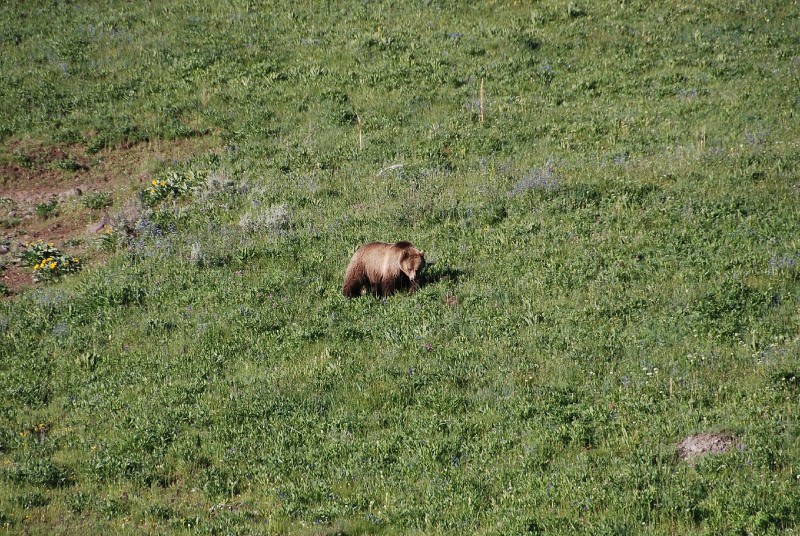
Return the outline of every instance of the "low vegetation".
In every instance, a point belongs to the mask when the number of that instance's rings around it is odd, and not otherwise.
[[[800,181],[797,109],[799,10],[790,2],[593,3],[320,2],[208,2],[161,3],[9,2],[0,6],[0,198],[6,198],[28,173],[88,174],[116,151],[189,139],[218,138],[219,145],[186,158],[165,161],[139,177],[121,165],[109,174],[127,182],[131,199],[94,197],[78,202],[88,211],[109,211],[109,223],[87,242],[100,261],[0,300],[0,527],[11,533],[398,534],[789,534],[800,524],[800,390]],[[360,243],[409,239],[431,259],[422,288],[412,295],[347,300],[340,294],[344,267]],[[46,274],[57,257],[74,258],[62,242],[16,247],[24,232],[67,202],[27,218],[0,204],[1,276],[23,251],[43,251],[25,268]],[[713,453],[683,461],[677,445],[690,436],[712,438]],[[17,149],[28,139],[69,156],[37,159]]]

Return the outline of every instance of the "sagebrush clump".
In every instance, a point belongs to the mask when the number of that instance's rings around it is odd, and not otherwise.
[[[266,208],[257,208],[246,212],[239,218],[239,227],[249,233],[267,233],[275,235],[280,235],[286,233],[290,228],[291,216],[291,212],[285,204],[279,204],[270,206]]]

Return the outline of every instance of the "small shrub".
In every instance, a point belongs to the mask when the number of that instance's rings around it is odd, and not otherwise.
[[[87,154],[95,154],[105,148],[109,144],[108,139],[104,136],[96,136],[87,141],[86,150]]]
[[[82,238],[70,238],[61,243],[63,247],[76,247],[81,245],[85,242]]]
[[[150,186],[140,192],[140,198],[144,205],[151,207],[170,197],[179,198],[191,194],[205,180],[206,172],[202,171],[189,171],[185,172],[169,171],[163,178],[151,180]]]
[[[202,241],[193,241],[190,245],[190,249],[188,257],[189,261],[199,267],[223,266],[231,262],[232,255],[225,238],[228,234],[224,229],[219,236],[212,236]]]
[[[730,335],[743,330],[755,319],[761,317],[770,299],[764,294],[749,286],[743,280],[727,279],[705,291],[697,302],[696,311],[706,324],[707,328],[714,332],[725,335]]]
[[[550,84],[554,79],[556,75],[556,71],[548,61],[544,61],[539,67],[538,74],[540,79],[546,84]]]
[[[271,206],[267,209],[254,212],[247,212],[240,218],[239,225],[243,230],[249,233],[266,232],[274,234],[282,234],[289,230],[291,215],[289,209],[283,204]]]
[[[71,172],[82,170],[87,168],[83,165],[71,159],[61,159],[55,161],[54,164],[56,168],[66,171],[73,171]]]
[[[204,193],[208,195],[219,195],[223,194],[232,195],[247,193],[250,187],[246,184],[240,184],[226,176],[225,172],[214,172],[208,174],[204,183]]]
[[[158,504],[154,504],[146,509],[146,515],[155,519],[163,521],[166,521],[170,519],[175,516],[175,512],[170,506]]]
[[[6,471],[6,478],[12,482],[37,486],[44,486],[50,489],[71,486],[74,482],[71,472],[66,468],[51,461],[52,460],[31,457],[13,469]]]
[[[0,197],[0,220],[0,227],[5,228],[10,228],[19,224],[21,220],[17,217],[15,212],[16,204],[12,199],[8,198]],[[1,180],[0,184],[2,184]]]
[[[74,359],[75,364],[79,367],[86,370],[90,371],[94,371],[97,366],[99,361],[99,357],[97,353],[93,351],[88,351],[77,355]]]
[[[112,216],[110,226],[117,240],[117,245],[125,245],[128,240],[135,236],[139,235],[142,228],[150,225],[153,215],[153,209],[145,207],[138,201],[134,201],[124,206],[120,212]]]
[[[120,235],[113,228],[109,227],[103,230],[103,232],[98,235],[97,242],[100,249],[104,251],[111,252],[116,251],[117,248],[120,242]]]
[[[80,259],[73,257],[67,255],[50,243],[46,243],[42,241],[34,243],[26,243],[25,248],[19,257],[22,264],[26,266],[33,266],[33,279],[38,282],[55,280],[64,275],[78,272],[82,266]]]
[[[37,264],[47,258],[56,256],[62,253],[51,243],[47,243],[40,240],[36,242],[26,242],[24,245],[24,250],[19,254],[18,258],[23,266],[32,266]]]
[[[202,244],[198,242],[191,243],[190,249],[189,260],[194,263],[200,265],[204,264],[206,257],[203,250]]]
[[[44,259],[38,264],[34,266],[34,272],[33,279],[38,282],[55,280],[66,274],[78,273],[82,266],[80,259],[76,257],[69,257],[62,255],[58,257],[51,257]]]
[[[567,13],[570,18],[577,18],[581,17],[586,16],[586,11],[581,7],[571,2],[567,6]]]
[[[58,216],[58,200],[54,196],[50,201],[43,203],[35,205],[35,212],[37,216],[43,219],[47,219],[54,216]]]
[[[82,205],[86,208],[93,210],[99,210],[111,206],[113,203],[111,196],[108,192],[93,192],[85,195],[82,200]]]
[[[9,216],[7,217],[0,218],[0,227],[5,229],[9,229],[15,227],[21,223],[21,218]]]
[[[27,154],[21,151],[15,151],[13,154],[14,160],[17,164],[23,167],[28,168],[32,168],[35,163],[34,158]]]
[[[769,273],[774,276],[783,273],[792,276],[800,278],[800,254],[791,255],[777,256],[771,258],[769,262]]]
[[[232,497],[241,492],[241,481],[232,471],[223,468],[209,467],[201,476],[200,481],[203,490],[207,496],[217,498],[228,497]]]
[[[15,497],[15,502],[23,508],[28,509],[46,506],[49,504],[49,500],[41,492],[31,492]]]
[[[120,498],[120,499],[109,497],[98,500],[98,509],[107,519],[111,519],[128,514],[130,511],[130,506],[127,500]]]
[[[548,161],[542,168],[531,170],[523,176],[521,180],[515,185],[511,192],[511,195],[519,195],[528,191],[541,190],[554,190],[559,186],[558,181],[559,177],[555,169],[555,165],[552,161]]]
[[[70,512],[77,514],[80,514],[84,512],[93,510],[95,508],[97,501],[96,497],[80,491],[67,495],[65,500],[66,505]]]

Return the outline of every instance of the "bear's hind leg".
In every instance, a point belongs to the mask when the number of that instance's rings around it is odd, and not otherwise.
[[[357,297],[361,296],[365,287],[364,281],[354,278],[346,281],[343,287],[343,295],[350,298]]]

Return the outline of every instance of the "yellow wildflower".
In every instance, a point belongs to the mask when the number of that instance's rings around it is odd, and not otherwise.
[[[161,186],[163,187],[166,186],[166,181],[162,180],[161,182]]]
[[[56,269],[54,268],[58,265],[54,262],[50,263],[49,266],[50,270]]]
[[[154,186],[158,186],[158,181],[154,179],[155,180],[152,180],[151,184]]]

